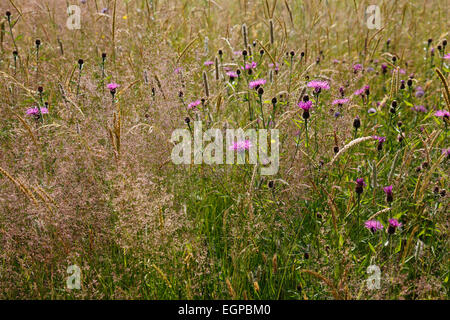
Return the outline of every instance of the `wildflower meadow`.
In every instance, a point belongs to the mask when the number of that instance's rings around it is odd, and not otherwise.
[[[0,299],[285,300],[442,300],[448,298],[449,278],[450,52],[450,1],[436,0],[84,0],[0,0]]]

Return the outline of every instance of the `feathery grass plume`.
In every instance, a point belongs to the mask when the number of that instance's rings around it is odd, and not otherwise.
[[[337,291],[335,286],[334,286],[333,282],[317,272],[310,270],[304,269],[299,270],[300,273],[306,273],[311,275],[321,280],[325,283],[327,284],[327,285],[331,290],[331,292],[333,296],[336,300],[340,300],[340,296]]]
[[[242,26],[242,33],[244,44],[244,48],[247,48],[248,46],[248,40],[247,27],[245,23]]]
[[[445,99],[448,111],[450,111],[450,93],[448,84],[442,72],[439,68],[436,68],[435,70],[439,77],[444,87],[443,92],[444,99]]]
[[[329,164],[329,166],[332,166],[334,163],[341,155],[354,146],[362,142],[370,140],[374,140],[372,136],[367,136],[365,137],[358,138],[353,140],[347,144],[337,153]]]
[[[372,160],[372,178],[371,185],[373,189],[377,188],[377,164],[375,160]]]
[[[399,68],[398,67],[394,69],[392,73],[391,83],[390,98],[391,99],[392,99],[397,95],[398,91],[397,78],[398,80],[398,72]]]
[[[226,278],[226,284],[228,289],[229,295],[233,298],[231,299],[235,299],[236,295],[231,283],[229,279],[230,278]]]
[[[273,20],[271,19],[269,20],[270,36],[270,44],[273,45],[274,43],[274,29]]]
[[[272,259],[272,273],[275,274],[276,274],[278,269],[277,258],[277,254],[275,253]]]
[[[13,178],[6,170],[1,167],[0,168],[0,173],[4,175],[5,176],[19,188],[25,196],[37,206],[38,206],[38,203],[36,199],[28,188],[18,179]]]
[[[166,283],[170,289],[171,287],[172,289],[172,286],[168,278],[160,268],[153,263],[152,266],[160,275]]]
[[[204,89],[206,97],[210,98],[209,97],[209,93],[210,95],[209,88],[208,82],[207,75],[206,71],[203,71],[203,79]]]
[[[392,209],[389,207],[387,208],[385,208],[377,212],[368,218],[368,220],[372,220],[376,218],[377,216],[386,212],[388,212]]]

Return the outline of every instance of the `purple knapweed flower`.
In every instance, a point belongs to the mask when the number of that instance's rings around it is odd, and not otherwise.
[[[32,107],[32,108],[27,109],[26,114],[29,115],[36,116],[40,116],[40,114],[47,114],[49,113],[47,108],[43,107],[41,108],[36,107]]]
[[[271,62],[268,66],[271,68],[274,68],[275,71],[279,71],[279,65],[277,62],[275,65],[272,63]]]
[[[417,112],[425,112],[423,113],[427,112],[426,106],[425,108],[423,105],[417,105],[419,106],[415,106],[411,108],[413,110]]]
[[[397,219],[390,218],[392,219],[387,220],[389,221],[388,233],[390,234],[394,234],[397,228],[401,227],[402,226],[402,222],[401,224]]]
[[[363,178],[357,178],[356,180],[356,184],[355,191],[357,194],[361,194],[363,193],[363,189],[366,185],[366,183],[365,183]]]
[[[356,64],[354,65],[353,66],[353,72],[356,73],[364,68],[362,66],[361,64]]]
[[[420,98],[424,96],[424,89],[423,91],[422,87],[418,86],[417,88],[416,86],[416,91],[415,96],[418,98]]]
[[[205,61],[204,64],[205,66],[209,66],[214,64],[214,61]]]
[[[249,150],[252,146],[252,144],[250,140],[241,140],[243,141],[238,141],[233,143],[229,148],[229,150],[232,150],[240,152],[247,150]]]
[[[200,100],[196,100],[188,104],[188,109],[192,109],[196,107],[201,104],[201,101]]]
[[[442,154],[446,154],[449,159],[450,159],[450,148],[446,148],[448,149],[443,149],[442,152]]]
[[[378,143],[377,150],[380,151],[382,150],[383,144],[386,140],[386,138],[385,137],[377,136],[373,136],[372,138],[378,141]]]
[[[383,191],[385,192],[386,196],[386,201],[389,203],[393,201],[393,194],[392,189],[393,191],[393,186],[391,185],[389,186],[383,187]]]
[[[325,81],[321,81],[315,80],[314,81],[310,81],[307,85],[307,87],[314,88],[316,93],[318,93],[322,90],[329,90],[330,88],[329,83]]]
[[[450,112],[449,112],[445,110],[439,110],[435,112],[435,116],[440,117],[447,118],[447,120],[450,116]]]
[[[302,101],[297,104],[299,108],[304,109],[302,110],[309,111],[312,107],[312,101],[305,101],[307,102]]]
[[[226,72],[226,75],[230,77],[230,79],[233,79],[238,77],[238,74],[237,73],[233,71],[228,71],[230,72]]]
[[[450,53],[449,53],[443,57],[443,59],[450,60]]]
[[[375,108],[369,108],[368,111],[369,114],[375,114],[377,112]]]
[[[249,88],[253,89],[258,88],[259,88],[259,86],[263,85],[267,82],[266,81],[265,79],[256,79],[258,80],[250,81],[249,86]]]
[[[345,98],[341,99],[337,99],[332,102],[332,105],[342,105],[348,103],[350,100],[348,98]]]
[[[382,224],[379,221],[375,220],[369,220],[365,222],[365,227],[373,233],[374,233],[378,230],[382,230],[384,228]]]
[[[257,67],[257,63],[254,61],[252,61],[251,64],[246,63],[245,65],[245,69],[244,67],[241,67],[241,69],[246,70],[253,69]]]

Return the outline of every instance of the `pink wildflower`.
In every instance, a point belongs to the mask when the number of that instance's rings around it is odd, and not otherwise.
[[[266,80],[264,79],[260,79],[252,81],[249,83],[249,87],[252,89],[253,89],[265,84],[266,82]]]
[[[382,224],[379,221],[375,220],[369,220],[365,222],[365,228],[369,229],[372,233],[374,233],[378,230],[382,230],[384,228]]]

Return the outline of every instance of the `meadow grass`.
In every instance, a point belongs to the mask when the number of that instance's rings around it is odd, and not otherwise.
[[[5,0],[0,3],[0,293],[1,299],[448,299],[449,272],[448,237],[449,111],[450,107],[448,37],[450,4],[445,1],[319,1],[263,0],[259,1],[91,0],[83,1],[43,0]],[[280,133],[279,169],[275,176],[263,176],[255,164],[231,165],[173,164],[171,134],[176,129],[188,129],[196,119],[206,128],[233,128],[278,129]],[[71,30],[66,26],[68,4],[81,7],[81,29]],[[381,13],[381,29],[368,29],[366,7],[377,3]],[[67,288],[68,266],[77,265],[81,271],[81,290]],[[380,288],[370,289],[368,267],[376,265],[380,270]],[[267,81],[253,89],[248,85],[259,78]],[[326,84],[320,91],[312,88],[315,80]],[[111,83],[120,85],[112,91]]]

